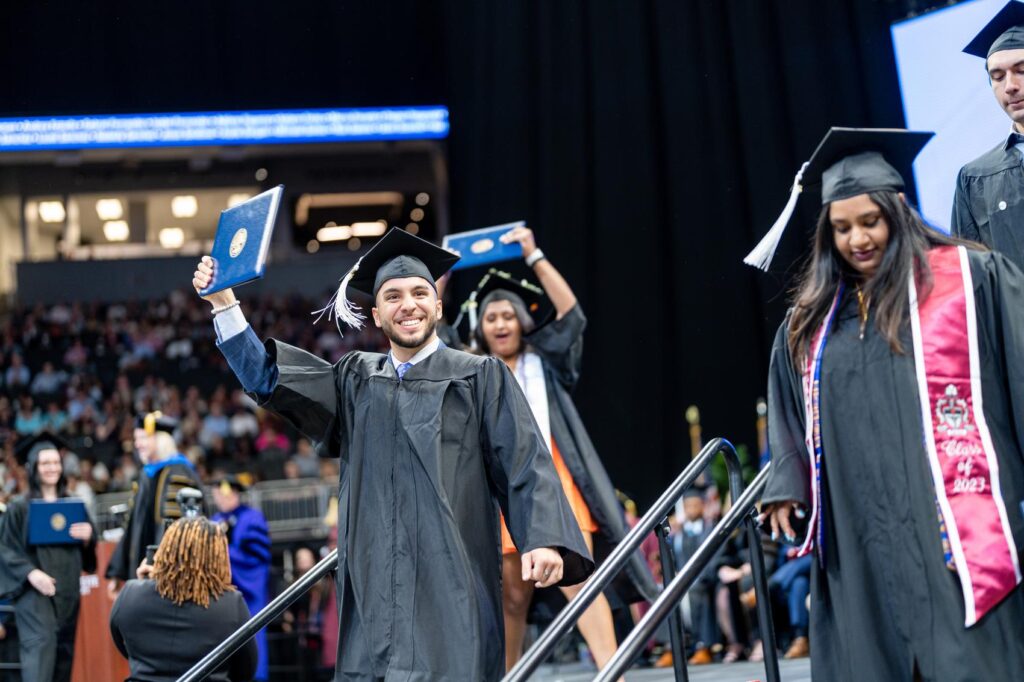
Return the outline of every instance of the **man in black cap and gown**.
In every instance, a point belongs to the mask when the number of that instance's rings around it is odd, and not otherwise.
[[[346,296],[349,287],[374,298],[373,321],[390,339],[390,353],[351,352],[333,365],[302,350],[272,339],[262,345],[242,315],[232,290],[224,289],[203,297],[212,304],[219,346],[243,386],[262,406],[285,417],[316,444],[320,456],[341,457],[337,587],[340,627],[335,680],[498,680],[504,673],[498,512],[499,506],[523,555],[523,577],[542,587],[583,582],[594,567],[523,393],[503,363],[444,347],[434,331],[443,311],[434,285],[458,257],[400,229],[392,229],[343,277],[337,296],[326,311],[356,328],[364,318]],[[205,256],[192,279],[197,292],[215,283],[216,265]]]
[[[990,84],[997,101],[1012,122],[1011,131],[993,148],[961,168],[957,180],[951,224],[951,234],[982,243],[1004,254],[1020,268],[1024,270],[1024,3],[1011,0],[990,21],[964,49],[964,53],[983,58]]]
[[[182,517],[183,513],[177,500],[177,493],[183,488],[189,487],[201,490],[199,476],[191,462],[180,453],[172,435],[177,427],[177,421],[156,411],[137,417],[134,431],[134,444],[143,465],[135,482],[124,533],[113,554],[105,574],[108,579],[108,589],[112,594],[117,592],[124,581],[135,578],[135,571],[145,558],[147,546],[159,544],[165,528],[165,523]]]

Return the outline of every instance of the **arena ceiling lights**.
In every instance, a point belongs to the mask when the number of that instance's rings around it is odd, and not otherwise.
[[[379,108],[165,113],[149,114],[0,118],[0,152],[129,148],[134,147],[180,147],[267,144],[325,143],[417,139],[444,139],[449,133],[448,110],[443,105]]]

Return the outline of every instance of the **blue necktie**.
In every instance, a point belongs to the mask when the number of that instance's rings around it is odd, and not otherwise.
[[[405,374],[413,365],[411,362],[406,362],[399,364],[396,368],[397,373],[400,381],[402,380]]]

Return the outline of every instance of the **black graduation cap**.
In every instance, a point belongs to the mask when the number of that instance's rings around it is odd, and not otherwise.
[[[14,456],[21,465],[29,469],[42,450],[55,449],[59,451],[71,451],[71,446],[63,437],[49,431],[44,431],[27,439],[17,445]]]
[[[491,267],[480,280],[476,288],[471,294],[464,307],[476,307],[477,315],[471,318],[471,334],[479,323],[479,317],[484,311],[483,306],[491,300],[506,300],[519,301],[538,327],[546,321],[541,315],[547,297],[543,289],[525,279],[516,279],[509,273]]]
[[[138,415],[135,424],[135,428],[145,430],[148,434],[152,435],[159,431],[173,434],[178,425],[177,419],[164,415],[158,411]]]
[[[1015,0],[1011,0],[985,25],[962,51],[966,53],[986,60],[994,52],[1013,49],[1024,49],[1024,3]]]
[[[912,162],[935,133],[892,129],[842,128],[833,126],[828,132],[809,159],[796,175],[789,199],[782,213],[764,238],[743,261],[766,271],[795,208],[799,196],[805,188],[820,188],[823,207],[832,202],[875,191],[901,192],[905,187],[904,177],[912,177]]]
[[[384,283],[390,279],[415,276],[424,278],[436,289],[435,282],[442,276],[459,260],[460,256],[398,228],[393,228],[365,254],[357,262],[342,279],[337,292],[326,307],[313,313],[321,315],[334,313],[339,325],[342,320],[355,329],[360,328],[365,317],[347,297],[348,287],[373,297]]]
[[[527,311],[534,314],[540,311],[541,305],[546,299],[546,295],[543,289],[525,279],[517,280],[509,273],[492,268],[481,279],[475,291],[475,300],[482,303],[485,298],[494,291],[505,290],[517,296],[522,300]]]

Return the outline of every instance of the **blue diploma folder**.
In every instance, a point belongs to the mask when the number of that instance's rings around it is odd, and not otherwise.
[[[522,258],[522,246],[518,243],[505,244],[500,241],[501,236],[517,227],[525,226],[525,221],[516,222],[448,235],[443,238],[442,247],[459,252],[461,259],[450,269],[453,271]]]
[[[88,520],[86,509],[82,499],[62,499],[55,501],[32,500],[30,503],[28,521],[28,541],[30,545],[78,544],[82,542],[70,536],[70,526],[75,523],[84,522]]]
[[[199,293],[204,296],[263,277],[266,258],[284,186],[280,185],[221,212],[211,255],[215,262],[213,280],[210,286]]]

